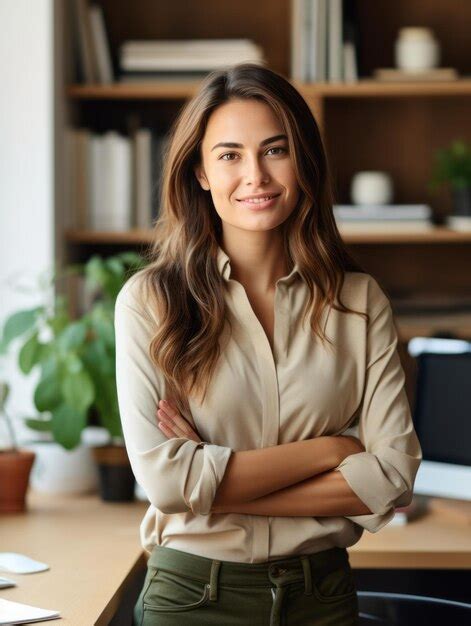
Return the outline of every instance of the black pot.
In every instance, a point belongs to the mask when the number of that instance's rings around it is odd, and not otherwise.
[[[467,217],[471,217],[471,186],[461,188],[454,188],[452,192],[453,194],[453,209],[452,213],[454,216]]]
[[[100,491],[102,500],[107,501],[134,501],[135,478],[124,446],[98,446],[93,449],[99,472]]]

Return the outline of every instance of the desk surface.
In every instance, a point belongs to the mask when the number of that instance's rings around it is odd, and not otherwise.
[[[20,552],[49,564],[51,569],[37,574],[24,575],[4,573],[18,583],[18,587],[0,590],[1,596],[7,599],[59,611],[64,622],[71,626],[98,625],[108,624],[125,594],[127,586],[139,569],[145,567],[146,559],[139,542],[139,524],[147,508],[147,503],[136,501],[132,503],[109,503],[101,501],[97,495],[75,496],[40,494],[30,491],[28,495],[28,510],[26,514],[11,514],[0,516],[0,551]],[[375,534],[365,531],[359,543],[349,549],[350,561],[353,568],[471,568],[471,526],[442,518],[438,513],[430,513],[404,527],[385,527]]]

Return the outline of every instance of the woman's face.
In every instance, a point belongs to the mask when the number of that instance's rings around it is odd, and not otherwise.
[[[255,231],[274,229],[284,222],[295,208],[300,191],[289,152],[288,141],[281,125],[271,108],[265,103],[255,100],[233,100],[218,107],[210,116],[202,143],[202,164],[194,170],[203,189],[210,190],[215,209],[223,222],[240,229]],[[254,195],[276,195],[276,198],[268,203],[256,204],[241,200]]]

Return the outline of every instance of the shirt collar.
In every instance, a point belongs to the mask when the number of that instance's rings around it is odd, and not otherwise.
[[[229,256],[226,253],[220,246],[218,246],[217,263],[218,269],[220,273],[227,282],[230,279],[231,269]],[[302,278],[299,269],[297,262],[293,268],[291,272],[286,276],[282,277],[276,282],[285,282],[289,284],[298,278]]]

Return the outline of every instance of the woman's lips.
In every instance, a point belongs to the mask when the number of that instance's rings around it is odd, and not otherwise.
[[[244,200],[237,200],[242,204],[251,210],[257,211],[269,208],[275,204],[280,194],[274,196],[268,200],[264,201],[252,202]]]

